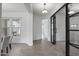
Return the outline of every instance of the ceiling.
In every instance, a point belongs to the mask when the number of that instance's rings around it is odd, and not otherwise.
[[[33,12],[35,13],[42,14],[42,10],[44,9],[44,3],[32,3],[33,7]],[[45,7],[48,11],[48,13],[56,7],[59,3],[46,3],[46,7]]]
[[[9,12],[24,12],[26,9],[24,5],[24,3],[2,3],[2,11]]]
[[[26,11],[26,7],[25,7],[24,3],[2,3],[2,11],[9,12],[25,12]],[[33,12],[37,14],[42,14],[42,10],[44,9],[44,5],[43,4],[45,3],[32,3],[33,8]],[[61,3],[46,3],[46,8],[48,11],[48,13],[52,11],[55,12],[53,11],[56,7],[57,6]]]

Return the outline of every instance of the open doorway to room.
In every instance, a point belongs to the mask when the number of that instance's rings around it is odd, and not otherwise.
[[[15,17],[3,17],[1,18],[2,22],[2,27],[3,31],[2,29],[3,34],[2,47],[1,53],[2,51],[1,55],[7,55],[8,51],[9,53],[12,48],[12,44],[16,42],[14,41],[18,41],[21,37],[21,32],[20,34],[21,28],[20,19]],[[6,46],[10,45],[9,46],[9,47]],[[6,49],[5,50],[5,48],[6,48]],[[7,53],[6,54],[6,52],[7,52]]]
[[[42,19],[42,39],[44,39],[48,40],[49,38],[48,39],[49,36],[49,32],[48,34],[49,30],[49,23],[48,19],[44,19],[43,21]]]

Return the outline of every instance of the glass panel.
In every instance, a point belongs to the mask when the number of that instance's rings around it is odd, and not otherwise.
[[[75,16],[73,16],[69,18],[70,22],[70,29],[74,31],[70,31],[70,43],[73,43],[73,45],[70,45],[70,55],[75,56],[79,56],[79,49],[78,49],[74,47],[73,48],[74,44],[77,48],[79,46],[76,46],[79,45],[79,30],[78,32],[79,28],[79,14],[75,15],[74,15],[74,14],[79,12],[79,4],[77,3],[72,3],[74,4],[69,4],[68,8],[69,6],[69,15],[73,15]],[[76,44],[76,45],[75,45],[75,44]]]
[[[70,55],[73,56],[79,56],[79,49],[78,49],[74,47],[70,46]]]
[[[70,18],[70,29],[74,29],[79,30],[79,16],[75,16],[75,17]]]
[[[70,42],[76,44],[78,44],[79,46],[79,31],[70,31]]]
[[[69,9],[69,14],[71,15],[75,13],[79,12],[79,3],[72,3],[68,5]]]

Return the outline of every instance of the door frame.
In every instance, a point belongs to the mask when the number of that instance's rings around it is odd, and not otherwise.
[[[56,43],[56,16],[54,15],[52,16],[51,17],[51,43],[55,45]],[[53,30],[52,28],[53,26]],[[52,24],[53,24],[53,25],[52,26]],[[53,32],[53,33],[52,34],[52,32]]]
[[[65,42],[66,40],[65,45],[65,55],[68,56],[70,55],[70,48],[69,44],[70,46],[69,41],[70,43],[70,40],[69,36],[70,38],[69,34],[69,30],[68,32],[69,26],[69,21],[68,8],[68,4],[70,3],[66,3],[58,9],[50,18],[52,19],[52,17],[64,7],[67,9],[65,10],[66,12],[65,25],[66,25],[65,28],[66,28],[65,31],[66,32],[65,36],[66,34],[65,39],[66,37]],[[52,33],[52,30],[51,31]],[[51,35],[52,37],[52,34]],[[51,38],[51,40],[52,40],[52,39]]]

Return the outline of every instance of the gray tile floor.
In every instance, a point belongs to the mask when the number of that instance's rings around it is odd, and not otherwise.
[[[57,44],[55,45],[52,44],[46,40],[37,40],[39,41],[34,41],[34,42],[33,46],[28,46],[27,44],[15,43],[17,44],[12,44],[12,50],[10,51],[9,52],[8,56],[65,56],[65,43],[63,42],[57,42]],[[71,52],[72,52],[71,55],[79,55],[79,51],[78,53],[79,49],[78,51],[76,49],[77,54],[73,52],[75,51],[74,47],[73,50],[71,46],[71,48],[72,49]]]

